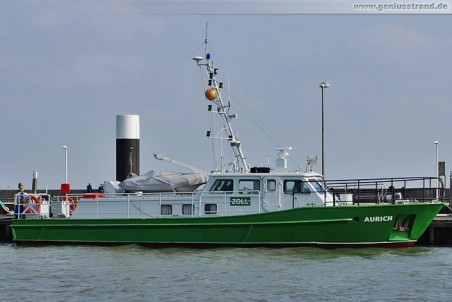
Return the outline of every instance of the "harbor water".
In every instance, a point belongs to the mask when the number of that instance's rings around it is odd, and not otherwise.
[[[17,246],[12,243],[2,243],[0,247],[0,301],[223,301],[439,301],[450,301],[452,294],[452,248],[442,247],[416,247],[404,249],[385,249],[375,248],[353,249],[283,248],[220,248],[210,249],[164,248],[157,249],[135,245],[113,246]]]

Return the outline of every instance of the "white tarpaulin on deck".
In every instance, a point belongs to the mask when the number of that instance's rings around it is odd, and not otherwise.
[[[137,176],[133,176],[121,182],[120,187],[127,191],[159,192],[191,192],[201,185],[207,182],[208,176],[203,173],[184,173],[165,171],[156,171],[152,170],[145,174]]]

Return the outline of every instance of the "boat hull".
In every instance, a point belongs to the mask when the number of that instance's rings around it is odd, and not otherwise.
[[[223,246],[227,245],[238,246],[292,246],[303,245],[331,247],[354,246],[384,246],[403,247],[413,245],[426,229],[442,207],[441,203],[420,204],[407,204],[356,206],[318,207],[299,208],[290,210],[249,215],[218,217],[170,218],[124,219],[17,219],[12,221],[11,228],[14,241],[19,242],[115,244],[140,243],[144,244],[167,245]]]

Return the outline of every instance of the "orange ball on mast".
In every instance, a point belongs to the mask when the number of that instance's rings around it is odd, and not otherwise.
[[[218,93],[216,89],[211,87],[210,87],[206,90],[205,95],[205,96],[208,100],[212,101],[214,100],[218,97]]]

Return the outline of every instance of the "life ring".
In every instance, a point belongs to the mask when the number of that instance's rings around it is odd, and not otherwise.
[[[78,205],[78,197],[76,197],[75,200],[74,199],[71,205],[71,209],[73,213],[76,209]]]
[[[63,201],[69,201],[70,203],[70,208],[71,212],[74,212],[76,210],[78,203],[78,197],[75,198],[75,200],[71,197],[67,197],[69,198],[64,198]]]
[[[32,213],[31,207],[32,208],[33,208],[35,212],[39,212],[40,210],[40,204],[41,204],[38,197],[33,195],[29,196],[27,196],[27,198],[23,201],[24,213]],[[33,204],[31,201],[31,200],[34,202]]]

